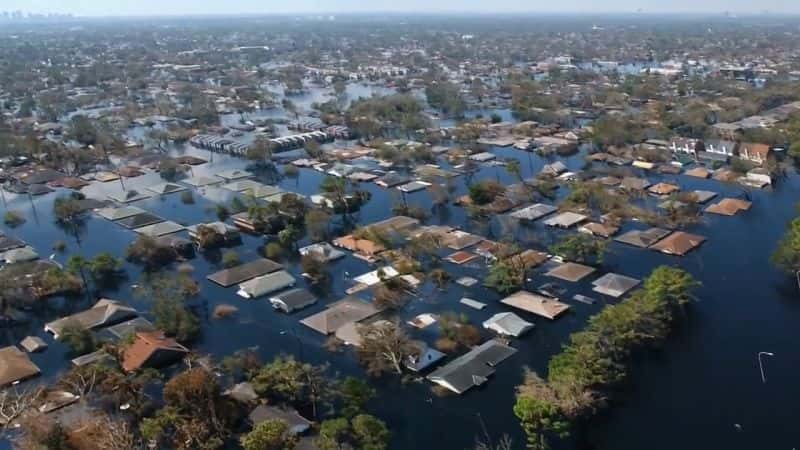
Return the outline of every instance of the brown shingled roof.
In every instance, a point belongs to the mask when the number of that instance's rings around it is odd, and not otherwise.
[[[705,237],[680,231],[677,231],[650,247],[650,248],[666,254],[682,256],[702,244],[706,239]]]
[[[14,346],[10,346],[0,349],[0,387],[2,387],[30,378],[39,374],[40,372],[39,368],[29,359],[28,355],[23,352]]]
[[[130,372],[135,371],[143,367],[152,367],[176,360],[190,351],[173,339],[167,337],[160,331],[137,331],[135,341],[124,351],[123,356],[122,367],[125,371]]]
[[[743,200],[730,198],[726,198],[721,200],[717,203],[710,206],[705,209],[706,212],[729,216],[733,216],[739,212],[748,210],[752,204],[751,202]]]

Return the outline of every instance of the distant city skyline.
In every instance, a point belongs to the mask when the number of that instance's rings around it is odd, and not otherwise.
[[[290,2],[247,0],[135,0],[110,2],[106,0],[4,0],[0,6],[0,10],[11,11],[18,10],[31,13],[67,13],[82,16],[122,16],[197,15],[295,13],[310,14],[316,13],[337,14],[365,12],[475,13],[531,12],[552,13],[589,13],[593,14],[633,12],[658,13],[760,13],[766,11],[773,13],[800,13],[800,2],[793,0],[672,0],[668,2],[661,0],[608,0],[604,2],[593,0],[563,0],[556,2],[536,0],[496,0],[488,3],[481,0],[444,1],[410,0],[399,2],[392,0],[297,0]]]

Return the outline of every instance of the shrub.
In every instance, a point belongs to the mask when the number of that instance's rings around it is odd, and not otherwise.
[[[4,214],[4,218],[3,220],[6,225],[12,228],[14,228],[24,223],[26,219],[18,212],[9,210]]]
[[[230,268],[239,265],[240,261],[239,255],[234,251],[231,250],[224,253],[222,257],[222,265],[227,268]]]

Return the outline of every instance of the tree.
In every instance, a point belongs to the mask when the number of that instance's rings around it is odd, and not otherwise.
[[[490,265],[488,273],[484,281],[484,285],[492,288],[503,294],[507,294],[517,290],[521,287],[524,281],[525,274],[525,270],[517,264],[513,264],[508,257],[506,259],[496,261]]]
[[[78,199],[70,197],[58,197],[53,204],[53,211],[54,215],[59,222],[67,223],[72,222],[80,215],[83,213],[83,209]]]
[[[337,209],[340,208],[343,210],[343,214],[347,212],[347,188],[345,179],[329,175],[321,181],[320,188],[321,192],[331,199]]]
[[[82,424],[82,430],[81,435],[84,436],[86,441],[90,441],[97,448],[101,448],[105,450],[142,450],[145,448],[140,441],[134,434],[127,420],[121,419],[114,419],[107,414],[103,413],[96,413]]]
[[[177,258],[178,254],[173,248],[159,244],[155,238],[143,235],[139,235],[133,242],[126,247],[125,253],[126,259],[132,262],[143,265],[147,268],[151,269],[164,266],[174,262]]]
[[[65,266],[66,270],[71,273],[79,276],[80,274],[84,289],[88,287],[87,279],[85,274],[85,270],[88,264],[87,260],[83,257],[79,255],[71,255],[67,260]]]
[[[326,402],[331,398],[334,392],[333,387],[324,375],[327,370],[327,366],[317,366],[297,361],[291,356],[281,355],[262,367],[251,380],[254,388],[259,394],[265,396],[271,401],[278,403],[288,402],[296,408],[310,408],[314,419],[318,418],[318,409],[321,403]]]
[[[383,450],[387,448],[390,437],[390,434],[384,422],[379,420],[373,416],[366,414],[361,414],[352,419],[351,423],[354,440],[358,443],[358,447],[363,450]]]
[[[217,204],[216,207],[216,213],[218,220],[223,222],[229,218],[230,216],[230,212],[226,206],[221,204]]]
[[[458,86],[448,82],[434,82],[426,87],[425,93],[429,104],[433,107],[441,110],[446,116],[461,117],[466,109],[466,103],[461,96]]]
[[[366,366],[367,373],[374,376],[378,376],[386,372],[394,372],[402,375],[404,364],[409,358],[420,351],[396,322],[383,322],[358,326],[358,332],[361,338],[361,343],[356,352],[361,363]]]
[[[795,162],[800,162],[800,141],[796,141],[792,143],[788,149],[787,154],[794,159]]]
[[[605,306],[600,312],[590,318],[584,330],[572,334],[559,353],[552,357],[548,365],[546,382],[534,374],[529,372],[518,390],[514,413],[521,420],[529,441],[529,448],[540,449],[550,448],[545,434],[563,435],[567,428],[567,421],[585,417],[587,413],[592,413],[605,403],[609,387],[617,385],[625,378],[627,365],[634,350],[643,346],[663,341],[668,335],[676,314],[692,297],[691,292],[698,284],[686,271],[672,267],[662,266],[655,269],[644,281],[641,288],[619,303]]]
[[[105,252],[98,254],[90,260],[86,262],[86,267],[88,267],[90,275],[95,282],[102,282],[111,280],[115,277],[119,276],[122,265],[122,261],[114,257],[110,253]]]
[[[271,161],[274,144],[269,139],[264,136],[258,136],[252,144],[248,146],[246,153],[246,158],[251,161],[259,165],[268,165]]]
[[[350,425],[347,419],[343,418],[327,419],[321,423],[318,437],[315,439],[314,444],[322,450],[343,450],[348,447],[344,446],[348,441],[350,429]]]
[[[326,212],[320,209],[312,209],[305,213],[304,221],[307,233],[312,241],[321,241],[326,239],[328,234],[330,219],[330,215]]]
[[[84,115],[74,115],[71,120],[70,127],[68,131],[68,137],[69,137],[84,145],[94,145],[96,142],[98,133],[93,123]]]
[[[368,401],[375,397],[376,391],[368,384],[359,378],[351,377],[346,377],[338,386],[338,394],[343,404],[339,412],[345,417],[349,419],[357,415],[362,412],[365,405]]]
[[[289,223],[285,228],[278,233],[278,239],[282,246],[286,248],[293,248],[300,237],[300,230]]]
[[[780,269],[790,274],[794,274],[800,271],[800,217],[792,220],[789,224],[786,231],[783,236],[779,241],[777,246],[771,256],[771,262]]]
[[[451,279],[451,275],[446,271],[442,269],[438,268],[430,271],[429,274],[431,279],[438,289],[443,290]]]
[[[385,450],[388,446],[390,434],[384,423],[373,416],[366,414],[359,414],[349,421],[345,418],[336,418],[323,421],[320,427],[320,433],[313,443],[323,450],[343,450],[347,449],[364,450]]]
[[[290,431],[286,422],[279,419],[271,419],[260,423],[255,426],[252,431],[241,437],[240,442],[244,450],[292,450],[297,444],[298,438]]]
[[[227,268],[235,267],[240,264],[240,260],[239,255],[235,251],[231,250],[224,253],[222,257],[222,265]]]
[[[21,390],[17,387],[4,389],[0,393],[0,435],[4,435],[16,422],[21,417],[27,412],[38,402],[44,393],[44,389],[40,387],[33,390]]]
[[[192,368],[178,374],[166,383],[163,390],[164,407],[158,410],[155,415],[142,420],[140,428],[143,437],[157,443],[169,440],[170,447],[183,450],[194,449],[210,450],[222,447],[226,439],[232,432],[232,427],[239,418],[238,412],[232,401],[223,395],[215,376],[202,368]]]
[[[213,248],[223,245],[225,240],[224,236],[217,232],[216,229],[207,225],[201,224],[196,227],[196,240],[199,247],[204,249]]]
[[[89,353],[95,350],[97,346],[97,343],[91,331],[77,322],[69,322],[64,326],[59,335],[59,341],[66,344],[74,355],[81,355]]]
[[[561,437],[568,435],[569,422],[565,419],[552,392],[543,380],[534,373],[526,370],[526,375],[524,384],[518,388],[517,398],[513,408],[514,414],[520,421],[527,438],[527,448],[534,450],[546,450],[550,448],[546,438],[546,433],[551,433]]]
[[[603,257],[607,247],[607,243],[605,241],[587,236],[583,234],[568,235],[550,247],[550,252],[560,256],[566,260],[581,263],[593,263],[597,264],[602,263]]]
[[[326,264],[323,260],[311,254],[307,254],[302,256],[300,261],[303,272],[313,283],[317,284],[326,280],[329,275]]]
[[[198,318],[180,302],[174,299],[164,298],[156,298],[153,304],[152,313],[154,317],[156,326],[167,334],[182,342],[189,342],[195,339],[200,333],[200,326]]]
[[[137,296],[153,301],[152,313],[155,320],[155,325],[167,334],[175,337],[178,341],[189,342],[196,338],[200,332],[200,327],[198,319],[185,305],[186,301],[200,292],[197,284],[189,275],[183,274],[172,275],[162,274],[144,276],[136,292]]]
[[[11,228],[15,228],[19,226],[25,222],[25,218],[20,212],[16,211],[9,211],[11,210],[5,212],[3,219],[4,223]]]
[[[522,177],[521,172],[520,164],[518,160],[514,159],[507,162],[505,168],[508,173],[518,179],[521,184],[523,181]]]
[[[442,336],[435,345],[442,351],[447,353],[455,351],[460,347],[471,347],[477,344],[481,340],[480,332],[476,327],[470,324],[467,315],[458,316],[452,313],[445,313],[440,316],[439,325]]]
[[[469,186],[469,198],[477,205],[484,205],[492,202],[499,196],[505,193],[506,189],[504,186],[497,182],[492,180],[483,180]]]

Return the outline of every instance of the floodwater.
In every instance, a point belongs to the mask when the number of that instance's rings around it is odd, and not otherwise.
[[[789,219],[793,218],[800,178],[792,173],[772,190],[753,191],[753,209],[736,217],[705,216],[704,221],[688,230],[709,238],[702,247],[682,259],[613,242],[600,273],[611,271],[640,278],[662,263],[683,267],[703,283],[697,299],[663,348],[639,353],[631,371],[630,382],[620,388],[610,409],[590,421],[581,435],[554,446],[559,449],[655,450],[694,449],[792,449],[799,441],[794,421],[800,389],[794,381],[800,362],[796,333],[800,312],[797,286],[770,266],[768,257]],[[568,290],[563,297],[572,306],[570,313],[553,322],[518,311],[523,318],[536,324],[535,330],[511,344],[520,351],[501,365],[486,385],[460,396],[435,397],[426,381],[402,384],[394,376],[378,380],[379,397],[370,407],[391,426],[394,449],[469,449],[484,429],[494,438],[508,433],[520,449],[525,441],[512,411],[515,386],[521,382],[523,365],[541,372],[569,334],[583,327],[588,316],[597,313],[606,301],[588,305],[569,300],[576,292],[598,299],[589,286],[593,276],[579,283],[558,283]],[[191,348],[218,359],[237,350],[254,346],[264,361],[286,351],[313,363],[329,363],[334,371],[349,375],[361,373],[350,350],[335,354],[322,349],[323,338],[297,321],[323,309],[325,305],[342,297],[351,277],[374,269],[352,256],[331,264],[332,281],[315,306],[289,316],[275,312],[264,299],[245,301],[235,295],[235,287],[224,289],[206,280],[206,275],[220,269],[220,254],[211,252],[190,260],[202,294],[191,305],[203,321],[202,337]],[[104,251],[120,256],[136,234],[97,216],[89,215],[76,235],[55,226],[51,213],[53,200],[66,191],[31,199],[7,194],[8,208],[23,212],[28,220],[22,227],[2,231],[25,240],[46,259],[55,240],[65,240],[69,250],[52,257],[63,264],[70,254],[94,255]],[[424,312],[453,311],[466,314],[474,325],[507,308],[497,302],[501,296],[478,285],[467,289],[452,282],[444,292],[427,285],[400,315],[404,320]],[[67,350],[42,331],[44,322],[90,306],[89,299],[52,299],[26,324],[4,329],[1,345],[14,345],[27,335],[41,335],[51,347],[31,357],[44,373],[40,381],[52,380],[70,364]],[[498,240],[512,232],[525,247],[542,249],[562,231],[546,231],[541,224],[508,230],[497,218],[489,224],[474,223],[456,206],[433,211],[427,192],[407,194],[407,202],[432,211],[429,224],[448,224]],[[216,187],[196,190],[194,205],[182,204],[179,193],[133,203],[168,220],[188,224],[214,220],[214,202],[229,201],[233,194]],[[372,193],[372,199],[355,217],[364,225],[392,216],[389,206],[401,201],[398,192],[367,183],[360,186]],[[739,186],[681,176],[649,176],[650,181],[675,181],[685,189],[704,189],[735,197],[742,192]],[[129,280],[115,289],[94,294],[129,302],[141,311],[148,311],[148,301],[132,295],[131,286],[141,275],[139,267],[125,262]],[[283,178],[277,183],[285,190],[307,195],[316,194],[323,174],[303,168],[297,178]],[[491,148],[499,158],[519,158],[523,178],[536,174],[548,159],[509,148]],[[246,166],[244,161],[215,154],[212,162],[193,168],[195,176]],[[265,242],[261,237],[246,236],[236,249],[243,262],[258,257]],[[483,165],[472,179],[493,178],[507,184],[517,181],[501,167]],[[443,263],[457,277],[467,274],[482,280],[486,268],[481,264],[459,266]],[[213,321],[209,315],[215,304],[233,304],[240,309],[234,318]],[[144,192],[143,187],[160,182],[157,173],[125,180],[126,188]],[[86,195],[99,197],[123,187],[117,182],[88,186]],[[756,355],[761,350],[777,355],[764,361],[768,384],[761,383]],[[457,303],[464,296],[489,304],[482,312]],[[173,148],[173,153],[188,153],[210,159],[211,153],[188,147]],[[434,330],[412,331],[413,336],[431,343],[436,339]],[[550,280],[539,271],[530,279],[529,290]],[[584,166],[581,154],[565,159],[571,170]],[[466,192],[467,179],[463,175],[455,180],[456,196]],[[289,271],[305,286],[296,262],[286,262]],[[623,231],[641,225],[627,224]],[[260,179],[272,183],[266,173]]]

